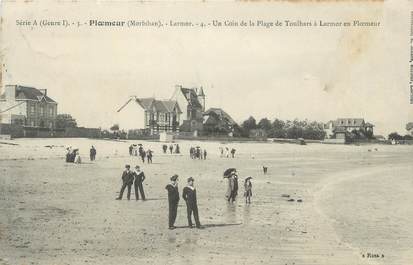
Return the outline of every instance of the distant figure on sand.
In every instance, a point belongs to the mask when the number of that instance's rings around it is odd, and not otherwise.
[[[139,156],[141,157],[142,161],[143,164],[145,161],[146,152],[144,150],[142,146],[140,146],[139,149]]]
[[[166,153],[168,148],[168,146],[164,144],[163,146],[162,144],[163,153]]]
[[[133,154],[133,147],[132,143],[129,147],[129,155],[132,156]]]
[[[171,155],[173,152],[173,147],[172,143],[169,147],[170,153]]]
[[[234,202],[238,193],[238,177],[236,173],[236,170],[234,170],[230,175],[228,178],[228,187],[226,195],[228,202]]]
[[[174,175],[170,178],[171,182],[171,183],[167,184],[165,188],[168,192],[169,215],[169,229],[173,229],[177,228],[174,225],[176,219],[179,200],[178,179],[178,175]]]
[[[136,167],[135,165],[135,169],[133,173],[135,179],[134,182],[134,187],[136,200],[139,200],[139,191],[143,200],[147,200],[145,198],[145,195],[143,187],[143,182],[145,179],[146,178],[144,172],[139,169],[141,168],[137,165]]]
[[[228,147],[227,147],[225,147],[225,157],[227,157],[228,159],[230,152]]]
[[[268,168],[265,166],[263,166],[263,173],[266,174],[267,174],[267,172]]]
[[[192,213],[193,213],[195,221],[196,227],[201,229],[201,225],[199,220],[198,209],[197,203],[196,190],[194,186],[194,179],[191,177],[187,179],[188,184],[183,190],[183,194],[182,196],[186,203],[187,209],[188,226],[193,229],[192,218]]]
[[[152,152],[149,148],[146,152],[147,162],[148,164],[152,163],[153,150]]]
[[[132,185],[134,181],[134,177],[133,173],[130,169],[130,165],[127,165],[126,164],[125,169],[122,175],[122,186],[120,192],[119,197],[116,198],[116,200],[122,200],[123,194],[124,191],[126,187],[128,188],[127,199],[130,200],[131,188]]]
[[[207,157],[207,152],[204,148],[204,157],[203,155],[204,159],[205,161]]]
[[[77,150],[75,150],[75,156],[74,163],[79,164],[81,164],[82,163],[79,151]]]
[[[247,177],[244,182],[244,186],[245,192],[244,190],[245,203],[251,203],[252,191],[252,185],[251,181],[252,177]]]
[[[220,157],[223,157],[224,155],[224,150],[222,146],[219,147]]]
[[[180,154],[180,148],[179,144],[176,144],[175,151],[176,154]]]
[[[235,156],[236,149],[232,148],[231,151],[231,155],[233,159]]]
[[[96,157],[97,152],[94,146],[92,146],[90,150],[90,161],[94,161]]]

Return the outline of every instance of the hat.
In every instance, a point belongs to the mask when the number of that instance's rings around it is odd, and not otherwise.
[[[140,166],[138,165],[136,165],[135,168],[140,168]]]
[[[193,177],[189,177],[187,180],[187,182],[194,181],[194,178]]]
[[[170,179],[172,181],[176,181],[178,179],[178,175],[177,174],[173,175]]]
[[[126,168],[130,168],[130,165],[126,164],[128,165],[125,165]]]

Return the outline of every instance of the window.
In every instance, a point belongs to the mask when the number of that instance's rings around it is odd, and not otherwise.
[[[53,116],[54,112],[53,107],[51,107],[49,111],[50,116]]]
[[[35,106],[33,105],[31,105],[30,108],[31,113],[34,114],[35,112]]]
[[[40,115],[42,115],[43,117],[44,113],[44,108],[42,105],[40,108]]]

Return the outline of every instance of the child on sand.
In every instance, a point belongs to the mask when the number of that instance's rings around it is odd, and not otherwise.
[[[245,190],[244,195],[245,199],[245,203],[251,203],[252,191],[252,185],[251,181],[252,177],[247,177],[244,182],[244,186]]]

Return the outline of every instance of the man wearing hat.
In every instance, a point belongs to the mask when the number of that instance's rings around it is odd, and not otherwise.
[[[185,200],[187,207],[187,212],[188,224],[191,229],[193,226],[191,217],[192,213],[193,213],[196,225],[197,228],[201,228],[201,225],[199,219],[198,211],[196,194],[196,190],[194,186],[194,178],[190,177],[189,177],[187,181],[188,181],[188,185],[183,189],[183,199]]]
[[[174,174],[171,178],[170,177],[171,183],[167,184],[165,188],[168,192],[169,212],[169,229],[173,229],[177,228],[174,225],[176,219],[179,200],[178,179],[178,175]]]
[[[135,167],[135,172],[134,170],[133,174],[135,178],[134,184],[135,194],[136,200],[139,200],[139,191],[143,200],[145,200],[145,195],[143,187],[143,182],[145,179],[145,175],[143,171],[141,171],[139,166],[137,164]]]
[[[128,188],[127,199],[130,200],[131,188],[132,185],[134,180],[134,176],[132,172],[131,170],[130,172],[130,165],[127,165],[126,164],[125,169],[122,175],[122,179],[123,183],[120,192],[119,197],[116,198],[116,200],[121,200],[123,195],[123,193],[126,187]]]

